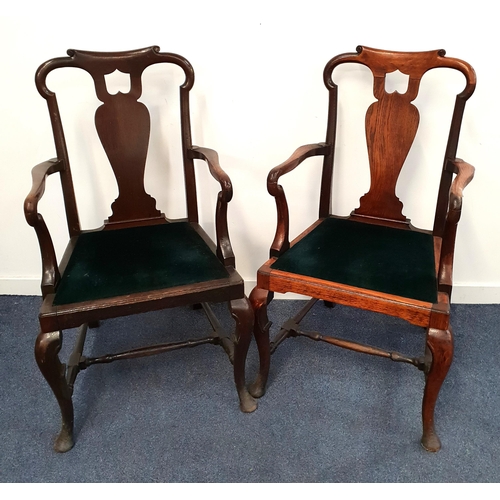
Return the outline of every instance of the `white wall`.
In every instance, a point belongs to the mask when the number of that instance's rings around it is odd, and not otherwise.
[[[300,145],[325,140],[327,92],[321,80],[324,64],[335,54],[354,51],[358,44],[393,50],[428,50],[445,48],[449,56],[465,59],[477,69],[478,89],[467,105],[458,155],[476,166],[476,177],[465,193],[464,210],[457,240],[454,302],[500,302],[500,261],[496,258],[500,240],[496,201],[500,185],[498,116],[500,111],[495,94],[499,73],[493,57],[498,38],[493,3],[479,0],[466,10],[455,3],[424,0],[411,6],[390,0],[346,2],[322,1],[295,2],[256,0],[246,3],[219,0],[175,2],[145,0],[141,2],[68,2],[48,0],[37,5],[4,8],[0,18],[0,36],[4,48],[1,79],[0,145],[2,177],[0,267],[0,293],[39,294],[40,256],[34,231],[25,223],[22,206],[31,184],[30,171],[34,165],[55,155],[46,105],[35,89],[33,78],[37,65],[50,58],[64,55],[67,48],[90,50],[125,50],[159,44],[162,50],[184,55],[193,64],[197,79],[192,94],[193,143],[218,150],[222,165],[232,179],[235,193],[229,212],[230,231],[240,273],[251,287],[257,267],[265,261],[275,230],[276,217],[273,199],[267,194],[265,183],[268,170],[287,158]],[[61,99],[64,117],[77,119],[79,128],[67,135],[83,223],[87,228],[101,225],[117,192],[107,161],[91,133],[81,134],[85,123],[92,125],[94,96],[76,106],[62,90],[66,86],[89,89],[88,77],[76,75],[76,70],[69,70],[50,80]],[[408,215],[416,225],[430,225],[436,190],[423,188],[440,173],[444,145],[426,142],[437,137],[424,122],[403,174],[402,185],[415,187],[413,195],[406,187],[398,188]],[[365,149],[356,147],[353,134],[340,132],[334,206],[336,212],[348,214],[368,187]],[[155,132],[147,172],[147,186],[170,217],[183,216],[170,200],[183,197],[174,180],[178,156],[178,136],[173,135],[166,147]],[[310,159],[283,181],[292,206],[292,231],[293,235],[316,217],[320,160]],[[49,224],[58,253],[62,253],[67,237],[57,176],[53,176],[40,207]],[[213,231],[213,210],[218,186],[210,178],[203,163],[197,161],[203,198],[202,218]],[[174,132],[177,88],[151,109],[153,121],[160,124],[162,132]],[[340,119],[348,119],[347,111],[358,112],[359,103],[347,92]],[[461,90],[463,79],[446,76],[444,89]],[[147,77],[163,83],[168,75],[179,81],[179,73],[160,74],[153,71]],[[432,102],[431,97],[422,99],[424,110],[443,100],[439,95]],[[347,79],[353,74],[349,69],[339,77]],[[416,174],[411,168],[417,163],[422,166]],[[155,94],[147,94],[143,101],[153,100]],[[346,164],[349,153],[356,159]],[[155,163],[164,156],[166,165]]]

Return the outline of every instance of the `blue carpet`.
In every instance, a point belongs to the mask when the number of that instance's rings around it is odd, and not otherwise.
[[[500,372],[498,364],[500,305],[453,305],[452,322],[455,335],[455,358],[439,398],[435,421],[444,448],[435,455],[424,451],[419,444],[421,432],[420,408],[424,381],[422,373],[408,365],[351,352],[301,338],[286,340],[273,356],[268,391],[253,414],[240,413],[229,362],[221,347],[207,345],[152,357],[93,366],[79,375],[74,389],[76,446],[63,455],[52,452],[52,444],[60,424],[59,410],[51,391],[39,372],[32,353],[37,330],[37,312],[41,301],[39,297],[1,296],[0,301],[0,482],[500,482]],[[182,308],[105,321],[87,337],[86,352],[98,355],[146,344],[204,336],[210,329],[203,312]],[[318,303],[303,322],[305,328],[367,342],[410,354],[420,354],[423,347],[423,330],[397,319],[338,306],[330,311]],[[274,301],[268,309],[274,332],[279,324],[298,310],[299,301]],[[253,343],[248,362],[249,379],[256,372],[257,354]],[[221,322],[229,327],[232,321],[225,306],[215,307]],[[72,346],[75,332],[65,332],[65,346]]]

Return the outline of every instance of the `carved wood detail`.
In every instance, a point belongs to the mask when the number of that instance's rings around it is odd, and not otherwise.
[[[419,113],[416,107],[410,102],[411,96],[395,92],[389,95],[383,91],[380,100],[372,104],[369,108],[366,115],[366,137],[368,149],[371,177],[371,184],[369,192],[360,199],[360,207],[353,212],[357,215],[362,215],[405,222],[406,219],[402,212],[403,205],[395,193],[396,183],[417,131],[419,122]],[[380,87],[386,78],[380,78],[381,82],[377,82]]]
[[[68,56],[49,60],[38,68],[35,79],[38,91],[47,102],[51,119],[57,158],[39,164],[33,170],[32,188],[25,201],[25,214],[28,224],[35,229],[40,247],[43,267],[42,292],[44,297],[39,316],[41,332],[37,339],[35,353],[38,366],[57,399],[62,414],[62,427],[55,444],[55,451],[66,452],[73,446],[73,387],[78,373],[90,365],[146,356],[209,343],[222,346],[234,366],[233,373],[242,411],[249,412],[256,410],[257,404],[246,387],[245,363],[253,329],[253,310],[244,293],[244,281],[235,269],[235,261],[229,237],[226,208],[232,197],[232,187],[230,179],[221,167],[216,151],[192,146],[190,126],[189,93],[194,83],[194,71],[190,63],[180,55],[161,52],[158,46],[121,52],[96,52],[69,50]],[[112,296],[98,291],[93,299],[57,305],[58,283],[66,279],[65,270],[71,258],[78,259],[75,250],[82,232],[80,225],[67,148],[55,93],[46,86],[47,76],[53,70],[66,67],[80,68],[91,75],[100,104],[95,113],[95,124],[97,132],[117,180],[119,194],[112,206],[113,213],[102,228],[95,230],[145,226],[171,222],[156,209],[156,202],[144,189],[144,176],[151,124],[149,110],[139,101],[142,91],[142,74],[147,67],[157,63],[173,63],[184,71],[185,81],[179,86],[181,135],[188,222],[197,235],[217,256],[226,269],[227,276],[208,280],[200,276],[200,280],[159,289],[153,284],[139,292],[123,289],[122,295]],[[88,326],[96,327],[101,320],[168,308],[191,306],[201,304],[214,331],[213,335],[203,338],[158,344],[91,358],[82,355]],[[38,207],[45,190],[46,177],[55,173],[60,174],[62,185],[70,239],[59,266],[52,239]],[[199,224],[194,165],[194,159],[205,160],[213,177],[221,184],[216,210],[216,245]],[[209,303],[228,302],[231,315],[235,322],[235,334],[228,336],[209,307]],[[75,346],[66,364],[61,363],[58,354],[62,345],[62,330],[80,327]],[[107,76],[116,71],[131,81],[129,90],[113,94],[106,85]],[[99,275],[99,269],[92,269],[96,283],[107,281]],[[128,264],[123,266],[123,276],[135,271]],[[148,259],[147,252],[138,258]],[[155,273],[153,264],[149,271]]]
[[[459,71],[465,76],[466,84],[464,89],[457,97],[448,144],[446,151],[445,163],[455,158],[461,119],[465,102],[473,93],[476,82],[474,70],[468,63],[458,59],[447,57],[444,50],[436,50],[424,52],[405,52],[385,51],[362,46],[358,46],[355,53],[345,53],[332,58],[325,67],[323,78],[330,95],[328,126],[326,143],[335,146],[338,89],[332,78],[333,70],[343,63],[356,63],[364,65],[372,72],[374,80],[373,95],[378,100],[369,107],[366,117],[366,133],[371,179],[370,190],[361,198],[359,208],[353,211],[353,217],[367,217],[409,224],[402,212],[402,204],[395,194],[395,188],[400,173],[416,134],[419,121],[419,114],[412,102],[417,98],[422,77],[428,71],[434,68],[451,68]],[[325,159],[320,207],[320,217],[326,217],[330,214],[331,185],[334,147],[332,153]],[[440,199],[436,212],[435,234],[442,234],[447,208],[447,199],[451,180],[443,171],[445,178],[440,189]],[[408,76],[408,87],[404,94],[395,92],[388,94],[385,89],[386,76],[396,71]]]
[[[158,46],[122,52],[95,52],[70,49],[67,57],[51,59],[40,66],[36,75],[36,84],[39,92],[47,101],[52,123],[58,159],[64,161],[64,167],[61,171],[69,231],[73,237],[81,232],[71,176],[70,165],[55,93],[46,86],[47,75],[56,68],[73,67],[82,69],[89,73],[93,79],[97,98],[103,103],[96,111],[95,122],[98,134],[116,177],[119,193],[117,200],[112,205],[112,214],[106,222],[107,228],[139,223],[146,224],[165,222],[165,217],[156,208],[156,201],[144,190],[144,170],[149,140],[150,120],[149,111],[139,100],[142,93],[142,74],[147,67],[157,63],[171,63],[181,67],[187,79],[180,87],[181,107],[181,127],[189,220],[197,222],[196,195],[192,162],[186,154],[191,145],[191,139],[189,115],[189,92],[194,82],[194,72],[189,62],[181,56],[171,53],[161,53]],[[116,71],[125,74],[130,78],[130,92],[111,95],[106,85],[106,76]]]
[[[324,71],[324,82],[329,92],[328,126],[325,143],[299,147],[289,159],[268,173],[268,191],[275,198],[278,218],[276,234],[270,250],[270,258],[257,272],[257,285],[249,297],[255,312],[254,330],[260,357],[259,377],[250,388],[251,395],[258,397],[264,393],[272,354],[280,343],[290,337],[303,336],[359,352],[388,358],[397,361],[410,363],[427,373],[422,412],[423,429],[422,444],[426,450],[437,451],[441,446],[434,428],[434,412],[438,394],[452,360],[453,342],[450,326],[450,296],[452,288],[452,270],[456,231],[461,209],[463,190],[473,177],[474,167],[455,157],[465,103],[474,91],[476,82],[474,70],[465,61],[446,57],[443,50],[410,53],[377,50],[359,46],[356,53],[341,54],[328,61]],[[444,67],[458,70],[465,76],[466,84],[462,92],[457,95],[446,149],[433,231],[435,269],[438,280],[436,304],[340,283],[303,274],[299,266],[296,271],[282,271],[271,266],[291,247],[298,244],[325,219],[334,215],[331,208],[333,171],[337,124],[338,88],[332,79],[333,70],[342,63],[359,63],[369,68],[373,74],[375,102],[369,106],[365,119],[367,144],[371,176],[370,191],[360,199],[360,207],[347,218],[381,226],[417,231],[403,215],[401,203],[395,193],[397,180],[415,137],[419,123],[419,112],[412,103],[417,97],[422,76],[430,69]],[[412,357],[312,331],[301,331],[299,322],[317,300],[348,306],[394,316],[427,329],[426,350],[422,357]],[[324,155],[320,195],[319,218],[296,238],[289,243],[289,217],[288,204],[283,187],[278,183],[280,176],[292,171],[304,160],[313,155]],[[283,323],[273,341],[269,343],[269,321],[266,308],[275,293],[289,292],[311,297],[311,301],[297,314]],[[386,76],[397,70],[408,77],[406,93],[386,92]],[[317,258],[316,248],[307,255],[301,255],[304,260]],[[345,265],[359,265],[361,258]],[[337,235],[336,244],[342,245],[341,236]]]

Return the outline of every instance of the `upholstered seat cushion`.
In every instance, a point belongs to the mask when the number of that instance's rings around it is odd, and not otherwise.
[[[271,268],[296,274],[381,292],[432,303],[437,302],[437,284],[435,268],[433,238],[430,234],[404,229],[393,228],[332,217],[325,220],[274,262]]]
[[[149,291],[225,278],[229,276],[226,269],[191,225],[186,222],[173,223],[141,227],[101,231],[84,233],[80,235],[56,292],[53,305],[59,305]]]

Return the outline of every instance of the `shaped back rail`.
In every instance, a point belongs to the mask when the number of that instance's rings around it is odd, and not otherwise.
[[[156,207],[156,201],[144,190],[144,173],[150,133],[150,115],[145,105],[138,101],[142,93],[142,74],[147,67],[159,63],[172,63],[183,69],[186,78],[180,89],[180,117],[188,220],[198,223],[198,214],[193,160],[189,157],[188,152],[192,145],[190,124],[189,93],[194,83],[194,71],[189,62],[181,56],[170,53],[161,53],[159,47],[155,46],[137,50],[120,52],[99,52],[68,50],[68,57],[57,58],[47,61],[38,68],[35,79],[38,91],[47,100],[52,126],[57,156],[65,164],[60,174],[70,236],[78,235],[81,231],[64,133],[55,93],[48,89],[46,83],[47,75],[56,68],[75,67],[87,71],[93,79],[97,97],[102,103],[94,115],[97,132],[115,175],[119,193],[112,206],[112,214],[105,223],[107,228],[164,222],[165,218]],[[130,91],[126,93],[109,94],[104,77],[116,71],[127,74],[130,78]]]
[[[452,170],[448,162],[455,159],[465,103],[474,91],[476,80],[474,71],[468,63],[458,59],[445,57],[445,50],[422,52],[392,52],[357,46],[357,53],[346,53],[335,57],[328,62],[324,71],[324,82],[329,92],[329,106],[327,136],[326,142],[332,146],[330,154],[325,156],[323,168],[319,216],[324,217],[330,215],[332,182],[337,116],[337,86],[332,79],[332,72],[338,65],[346,63],[356,63],[364,65],[371,70],[374,80],[373,93],[377,101],[371,104],[366,114],[365,125],[371,180],[370,189],[360,200],[360,206],[352,212],[353,216],[384,220],[406,225],[410,222],[402,213],[403,206],[395,192],[397,180],[417,132],[419,121],[419,111],[412,103],[418,95],[421,79],[426,72],[434,68],[451,68],[459,71],[466,77],[466,85],[463,91],[457,95],[450,128],[437,204],[433,234],[441,236],[444,229],[444,223],[448,206],[448,195],[452,178]],[[408,86],[404,95],[398,92],[388,93],[386,89],[386,74],[398,71],[408,76]]]

